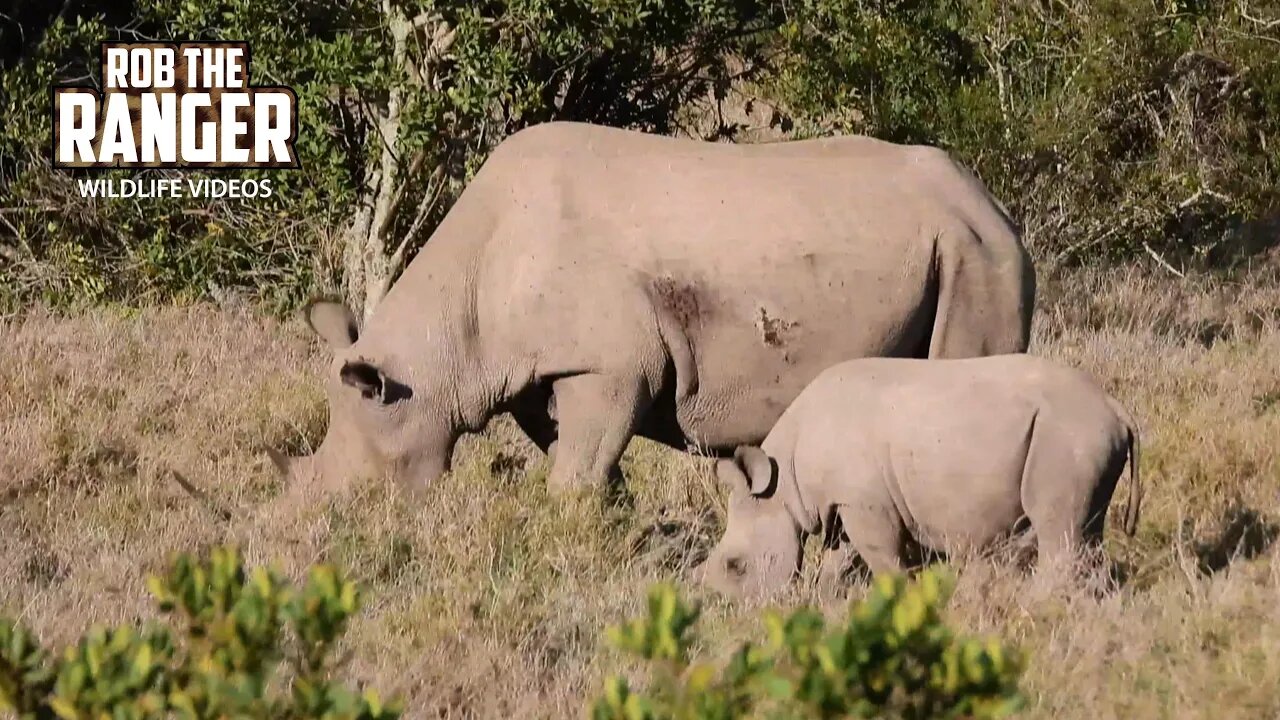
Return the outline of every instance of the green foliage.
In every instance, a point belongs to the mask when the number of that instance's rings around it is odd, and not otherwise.
[[[675,663],[686,663],[687,646],[684,642],[685,634],[698,619],[698,610],[687,605],[681,601],[674,587],[668,584],[660,584],[650,590],[648,597],[648,615],[607,631],[607,638],[620,648],[648,660],[658,660]]]
[[[555,118],[666,131],[690,101],[730,82],[726,55],[751,58],[761,51],[754,28],[767,26],[761,6],[734,0],[497,0],[478,4],[469,0],[354,0],[221,0],[195,3],[141,0],[128,32],[107,27],[97,15],[76,24],[57,21],[46,32],[35,53],[4,74],[0,90],[6,107],[0,137],[7,158],[0,199],[11,227],[0,221],[0,283],[9,305],[37,298],[52,304],[202,297],[226,288],[248,288],[288,308],[318,285],[336,286],[343,252],[340,242],[381,192],[394,185],[399,209],[384,220],[392,243],[413,234],[412,248],[423,241],[494,145],[521,127]],[[271,199],[81,199],[72,177],[136,177],[134,170],[64,173],[48,167],[49,85],[81,77],[98,83],[97,41],[136,34],[155,37],[247,41],[252,47],[251,83],[289,85],[298,95],[300,170],[237,171],[235,177],[272,180]],[[394,168],[382,183],[384,135],[394,131]],[[411,25],[401,58],[393,36],[397,23]],[[184,181],[215,174],[182,171]],[[396,123],[387,126],[394,98]]]
[[[942,145],[973,167],[1021,222],[1039,255],[1067,260],[1111,259],[1153,249],[1220,264],[1249,249],[1235,230],[1280,208],[1280,6],[1270,0],[1242,3],[1006,0],[919,2],[912,0],[800,0],[790,6],[781,34],[784,51],[769,89],[806,135],[854,130],[898,141]]]
[[[1072,261],[1112,260],[1153,251],[1221,267],[1266,247],[1267,238],[1247,233],[1248,223],[1274,213],[1280,202],[1280,9],[1275,0],[1237,2],[1096,0],[796,0],[784,4],[741,0],[353,0],[220,0],[199,3],[140,0],[128,28],[112,28],[90,3],[29,34],[39,37],[0,79],[0,309],[35,300],[54,305],[221,297],[231,289],[247,290],[281,308],[294,307],[306,293],[352,281],[362,234],[379,236],[382,255],[403,244],[411,258],[497,143],[527,125],[560,118],[671,133],[681,118],[710,117],[705,101],[723,102],[736,82],[781,108],[777,120],[802,136],[849,132],[945,147],[977,172],[1020,224],[1041,259]],[[237,171],[238,178],[272,180],[271,199],[81,199],[75,181],[83,177],[135,178],[134,171],[57,173],[48,165],[49,86],[65,82],[97,82],[97,42],[137,36],[245,40],[253,47],[252,82],[289,85],[298,93],[300,170]]]
[[[396,704],[384,704],[372,690],[360,694],[332,681],[334,648],[359,604],[357,588],[330,566],[316,566],[301,591],[295,591],[273,573],[260,567],[248,573],[237,550],[217,547],[202,562],[181,554],[164,575],[150,577],[148,585],[161,611],[174,617],[178,632],[154,623],[142,627],[94,628],[54,663],[25,630],[6,620],[0,623],[0,710],[11,710],[21,718],[74,720],[106,717],[128,720],[151,718],[323,718],[327,720],[389,720],[400,716]],[[287,697],[274,688],[277,666],[288,657],[294,670]],[[295,653],[288,653],[282,637],[286,627],[298,641]]]
[[[955,122],[945,115],[960,110],[952,98],[981,72],[973,45],[963,36],[966,3],[954,0],[926,4],[901,0],[869,4],[859,0],[800,0],[779,29],[786,52],[774,79],[775,91],[799,117],[801,129],[807,134],[827,134],[832,131],[865,132],[896,142],[925,142],[933,139],[939,128]]]
[[[957,637],[942,621],[941,612],[952,590],[949,578],[930,568],[914,584],[901,577],[878,577],[866,599],[852,606],[845,625],[829,628],[818,612],[802,608],[786,616],[773,611],[764,615],[768,639],[764,645],[742,644],[723,668],[688,661],[689,631],[699,612],[679,599],[674,588],[663,584],[650,591],[648,616],[610,631],[609,637],[616,646],[651,662],[648,690],[636,693],[622,676],[610,677],[591,711],[594,720],[773,718],[890,717],[917,720],[928,718],[1000,718],[1020,711],[1025,701],[1017,685],[1023,668],[1019,654],[996,641]]]
[[[30,709],[36,707],[51,693],[57,674],[49,665],[47,654],[31,634],[22,627],[3,621],[0,625],[0,709],[23,710],[25,717],[31,716]]]
[[[169,666],[174,650],[170,635],[161,628],[148,628],[141,632],[129,627],[110,629],[94,628],[83,638],[78,646],[67,650],[57,672],[57,679],[47,705],[57,717],[67,720],[108,716],[138,720],[164,717],[168,704]],[[30,711],[32,706],[20,709]]]

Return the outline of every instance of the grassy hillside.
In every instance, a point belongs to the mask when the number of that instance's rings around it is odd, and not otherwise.
[[[33,312],[0,328],[0,613],[18,616],[50,643],[70,642],[92,622],[126,621],[151,612],[142,580],[175,553],[234,539],[254,563],[280,559],[292,575],[317,558],[341,562],[369,587],[369,604],[352,631],[351,674],[407,696],[411,717],[579,717],[585,699],[622,660],[602,646],[601,629],[638,611],[651,580],[681,576],[714,544],[722,518],[722,494],[702,462],[637,441],[625,461],[636,502],[628,511],[551,499],[544,488],[545,460],[504,421],[464,442],[453,472],[412,505],[378,482],[289,516],[256,524],[254,515],[280,488],[258,448],[265,444],[298,452],[322,438],[326,414],[317,376],[326,362],[299,324],[271,322],[244,307],[199,306],[135,311],[96,310],[69,318]],[[1071,588],[1047,587],[1000,566],[977,560],[964,567],[951,618],[964,630],[1001,633],[1029,650],[1033,718],[1259,718],[1280,716],[1280,559],[1270,549],[1280,511],[1280,285],[1276,270],[1257,270],[1236,283],[1179,277],[1155,269],[1085,272],[1043,281],[1034,350],[1091,370],[1142,422],[1147,492],[1140,534],[1132,541],[1109,529],[1107,546],[1128,579],[1121,591],[1100,601]],[[689,588],[708,601],[703,629],[712,652],[759,632],[755,607],[727,603]],[[802,586],[772,603],[814,602],[812,590]],[[176,475],[209,496],[204,502],[183,488]],[[226,523],[208,508],[231,510]]]

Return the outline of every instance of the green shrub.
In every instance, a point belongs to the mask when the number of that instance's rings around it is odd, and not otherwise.
[[[1152,253],[1222,267],[1275,243],[1264,229],[1244,231],[1280,208],[1280,13],[1276,1],[1133,0],[793,0],[784,4],[730,0],[548,0],[356,2],[336,6],[329,0],[224,0],[202,3],[139,0],[125,29],[111,3],[95,0],[24,34],[38,39],[0,71],[0,294],[0,313],[33,301],[57,305],[219,297],[239,288],[287,309],[318,288],[342,286],[356,305],[385,291],[384,284],[430,235],[462,188],[497,143],[523,126],[559,118],[673,133],[684,119],[713,120],[719,133],[733,136],[722,111],[732,85],[747,87],[779,110],[770,121],[799,136],[852,132],[944,147],[976,171],[1022,226],[1039,259],[1104,262]],[[138,36],[246,40],[253,45],[253,79],[292,86],[299,96],[299,170],[240,171],[237,176],[273,180],[274,196],[252,200],[80,198],[76,179],[135,177],[136,170],[58,172],[49,165],[49,85],[96,76],[99,40]],[[385,147],[383,126],[396,128],[396,148]]]
[[[1110,260],[1147,252],[1171,253],[1221,266],[1245,249],[1239,228],[1280,208],[1280,11],[1275,2],[1179,0],[1145,3],[1128,0],[945,0],[923,3],[912,0],[796,0],[781,27],[778,72],[768,79],[768,92],[805,135],[861,132],[892,140],[942,146],[975,169],[999,199],[1009,206],[1041,258],[1080,261]]]
[[[151,622],[141,627],[93,628],[55,661],[42,649],[29,632],[8,620],[0,619],[0,708],[25,718],[141,720],[145,718],[324,718],[328,720],[389,720],[400,716],[398,705],[384,704],[373,690],[358,693],[333,680],[332,651],[359,605],[358,588],[330,566],[314,566],[304,587],[297,592],[274,573],[261,568],[246,572],[240,554],[232,548],[217,548],[203,562],[181,554],[164,575],[151,577],[147,583],[161,610],[173,620],[173,628]],[[288,659],[292,674],[287,693],[280,689],[279,665]],[[296,641],[285,645],[286,628]]]
[[[959,638],[943,623],[940,613],[949,597],[952,583],[948,577],[928,569],[913,584],[901,577],[878,577],[868,597],[851,607],[846,624],[829,629],[818,612],[802,608],[787,616],[771,611],[763,618],[769,639],[764,645],[742,644],[723,667],[689,660],[690,630],[698,617],[698,609],[685,604],[670,585],[659,585],[650,591],[647,617],[611,629],[608,636],[615,646],[649,661],[650,677],[646,691],[634,691],[623,676],[611,676],[592,708],[593,720],[646,720],[650,719],[715,720],[742,717],[885,717],[918,720],[926,718],[999,718],[1018,711],[1025,701],[1017,686],[1023,668],[1019,654],[994,640]]]

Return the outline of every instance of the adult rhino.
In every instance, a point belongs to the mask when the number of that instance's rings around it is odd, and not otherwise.
[[[505,411],[554,460],[548,482],[555,488],[607,481],[633,434],[683,449],[691,443],[717,454],[762,441],[786,407],[825,367],[862,356],[951,358],[1017,352],[1027,349],[1035,288],[1032,263],[1007,215],[977,179],[938,149],[850,137],[755,145],[708,143],[574,123],[548,123],[517,132],[497,148],[362,329],[348,308],[328,300],[310,303],[304,316],[335,353],[327,378],[330,427],[316,454],[302,459],[271,455],[287,474],[302,478],[294,492],[340,485],[354,475],[386,473],[414,487],[428,484],[448,469],[455,440]]]

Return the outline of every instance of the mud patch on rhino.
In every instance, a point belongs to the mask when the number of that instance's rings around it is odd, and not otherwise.
[[[762,341],[765,345],[775,348],[781,348],[785,347],[798,323],[779,318],[771,317],[765,309],[761,306],[756,323],[761,335]]]
[[[708,309],[699,297],[699,292],[693,286],[680,283],[671,277],[657,277],[650,282],[650,289],[657,303],[671,314],[683,330],[689,331],[701,325]]]
[[[771,348],[781,349],[784,361],[790,364],[795,363],[795,358],[787,347],[799,323],[779,318],[771,317],[764,307],[760,307],[756,325],[759,331],[763,344]]]

